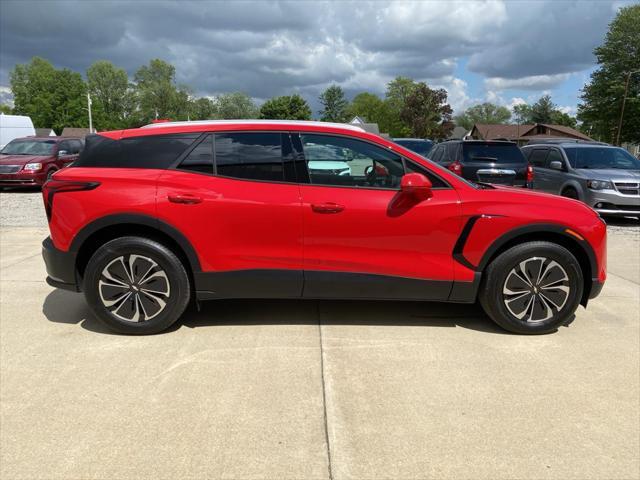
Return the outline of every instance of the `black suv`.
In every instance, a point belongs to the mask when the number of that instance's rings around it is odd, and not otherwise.
[[[452,140],[435,145],[429,153],[429,158],[468,180],[489,183],[526,187],[530,187],[533,180],[533,171],[516,143],[507,141],[463,140]]]

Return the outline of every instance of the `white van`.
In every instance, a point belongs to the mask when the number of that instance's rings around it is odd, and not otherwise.
[[[11,115],[0,114],[0,150],[13,139],[30,136],[35,136],[36,134],[32,121],[29,116]]]

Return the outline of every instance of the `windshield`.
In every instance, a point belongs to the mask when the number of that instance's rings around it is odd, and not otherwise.
[[[53,153],[55,142],[49,141],[18,140],[17,140],[14,140],[7,144],[0,153],[7,155],[28,155],[45,156],[52,155]]]
[[[396,143],[422,156],[426,156],[431,149],[433,142],[427,140],[423,141],[413,140],[395,140]]]
[[[496,143],[492,144],[472,143],[463,143],[463,163],[470,162],[485,162],[501,164],[522,164],[526,163],[523,155],[519,148],[514,144],[505,143],[505,144]]]
[[[640,169],[640,162],[624,149],[615,147],[584,147],[580,148],[572,147],[566,147],[565,151],[572,167],[578,169],[615,169],[636,170]]]

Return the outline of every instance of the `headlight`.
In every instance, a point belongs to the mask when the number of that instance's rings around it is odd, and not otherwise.
[[[24,170],[33,171],[37,171],[42,169],[42,164],[40,163],[29,163],[24,166]]]
[[[595,190],[612,189],[613,189],[613,185],[610,181],[596,180],[588,180],[587,183],[588,188]]]

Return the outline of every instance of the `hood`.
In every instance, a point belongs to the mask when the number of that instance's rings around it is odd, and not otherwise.
[[[36,155],[6,155],[0,154],[0,164],[9,165],[24,165],[28,163],[33,163],[42,162],[51,157],[50,156]]]
[[[504,191],[509,193],[510,201],[514,200],[514,195],[520,197],[521,202],[533,205],[538,205],[547,206],[551,204],[556,206],[559,209],[576,209],[589,211],[597,215],[595,211],[582,201],[553,194],[524,188],[499,185],[491,185],[498,191]]]
[[[640,170],[609,169],[579,169],[579,172],[585,177],[595,180],[625,180],[640,181]]]

